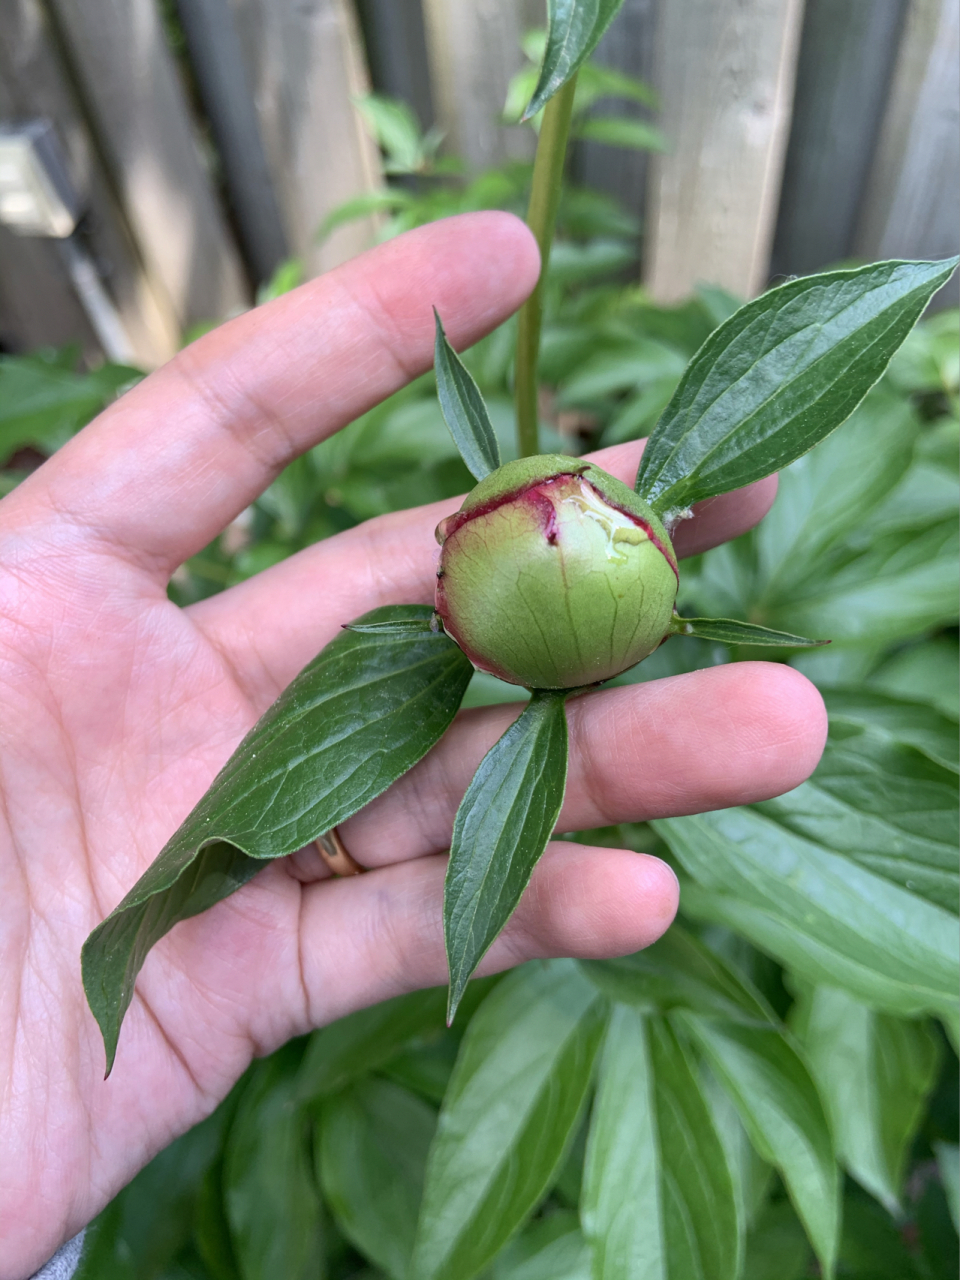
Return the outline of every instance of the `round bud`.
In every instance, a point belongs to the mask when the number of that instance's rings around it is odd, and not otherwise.
[[[594,465],[559,455],[543,455],[508,463],[481,481],[465,500],[459,512],[440,523],[436,534],[442,546],[435,603],[444,626],[476,667],[509,682],[533,688],[574,688],[604,681],[637,663],[657,648],[669,631],[678,584],[676,558],[665,528],[649,506],[624,484]]]

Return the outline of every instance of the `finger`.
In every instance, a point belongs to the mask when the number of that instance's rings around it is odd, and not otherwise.
[[[301,920],[301,960],[309,1026],[321,1025],[344,1014],[410,990],[444,984],[448,976],[444,949],[442,904],[446,857],[434,856],[349,879],[314,885],[304,890]],[[654,857],[622,850],[555,842],[548,846],[514,915],[481,964],[479,974],[493,973],[531,959],[561,956],[604,958],[635,952],[656,940],[670,924],[677,909],[678,885],[671,868]]]
[[[801,784],[818,764],[826,736],[826,713],[818,691],[800,672],[779,663],[750,662],[721,666],[666,679],[594,693],[569,701],[570,759],[566,795],[557,830],[569,831],[706,811],[768,799]],[[522,709],[515,705],[479,709],[462,713],[442,740],[411,772],[338,829],[349,852],[363,866],[374,867],[447,849],[456,810],[480,761]]]
[[[417,229],[209,333],[120,399],[24,483],[4,506],[6,520],[25,522],[54,515],[72,531],[111,548],[162,578],[210,541],[295,457],[368,409],[430,367],[434,338],[433,305],[437,307],[456,347],[470,345],[512,313],[534,287],[540,264],[533,238],[522,222],[503,212],[465,214]]]
[[[460,505],[462,497],[377,518],[315,545],[251,579],[191,607],[192,618],[225,656],[257,709],[264,710],[295,675],[348,622],[375,606],[399,603],[433,603],[439,549],[433,533],[438,522]],[[680,556],[695,554],[750,529],[767,512],[776,493],[776,477],[770,477],[744,489],[710,500],[697,509],[694,518],[679,524],[674,541]],[[641,442],[632,442],[586,455],[599,465],[632,486],[643,447]]]

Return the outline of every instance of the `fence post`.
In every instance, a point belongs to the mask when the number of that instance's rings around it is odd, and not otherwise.
[[[327,214],[338,205],[375,188],[381,181],[378,153],[350,99],[368,91],[369,85],[356,16],[348,0],[234,0],[233,8],[255,98],[266,155],[291,252],[303,260],[308,276],[323,271],[369,247],[374,228],[370,219],[340,227],[322,245],[317,243],[317,231]]]
[[[52,123],[64,150],[71,177],[88,210],[81,235],[104,276],[137,362],[149,368],[170,357],[178,346],[180,327],[168,292],[145,268],[124,213],[117,200],[62,61],[49,21],[39,0],[0,0],[0,116],[8,120],[44,117]],[[0,227],[0,337],[15,350],[79,342],[88,359],[100,356],[99,344],[81,308],[57,242],[36,237],[20,237]]]
[[[544,24],[543,0],[423,0],[434,102],[438,121],[447,133],[447,150],[462,157],[473,171],[500,164],[511,158],[526,159],[533,155],[534,139],[528,128],[508,128],[499,124],[510,78],[524,63],[518,42],[526,29]]]
[[[596,142],[582,141],[576,144],[575,161],[577,177],[586,185],[603,191],[619,200],[632,215],[642,216],[650,156],[646,152],[614,148]],[[626,0],[594,54],[597,62],[648,83],[652,81],[656,11],[656,0]],[[659,124],[658,114],[633,103],[619,101],[610,104],[610,113],[649,119]]]
[[[772,275],[806,274],[850,256],[865,183],[876,142],[903,24],[906,0],[807,0],[799,57],[793,114],[771,265]]]
[[[180,80],[166,41],[155,0],[82,0],[47,0],[57,22],[99,146],[103,152],[146,269],[156,289],[165,291],[179,326],[222,317],[247,304],[248,291],[240,260],[221,212],[208,174],[204,169]]]
[[[871,260],[893,257],[944,257],[958,252],[957,208],[960,203],[960,160],[956,144],[960,82],[960,17],[955,0],[911,0],[878,144],[866,189],[856,246],[858,255]],[[938,303],[957,302],[956,278],[938,296]]]
[[[719,284],[742,296],[753,296],[765,283],[790,115],[803,0],[660,0],[654,79],[663,103],[659,122],[671,148],[669,154],[652,158],[649,190],[644,280],[656,300],[667,302],[687,296],[699,280]]]

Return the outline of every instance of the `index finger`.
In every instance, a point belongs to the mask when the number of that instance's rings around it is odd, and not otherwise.
[[[269,484],[290,461],[425,371],[432,362],[434,336],[432,306],[437,305],[455,346],[470,345],[512,313],[531,291],[540,270],[534,238],[520,220],[506,213],[483,212],[448,219],[411,231],[278,299],[225,324],[191,345],[96,419],[17,490],[4,507],[5,520],[29,524],[38,514],[66,522],[71,530],[134,561],[164,583],[173,570],[212,539]]]

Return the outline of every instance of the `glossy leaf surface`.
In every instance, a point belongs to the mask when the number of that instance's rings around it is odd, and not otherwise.
[[[404,1280],[411,1255],[429,1147],[436,1127],[436,1111],[413,1093],[390,1081],[369,1077],[329,1100],[322,1110],[316,1132],[317,1167],[321,1188],[341,1230],[362,1253],[395,1280]]]
[[[802,278],[775,288],[740,309],[714,332],[695,357],[646,445],[635,488],[658,512],[681,511],[702,500],[738,488],[790,464],[839,426],[861,401],[913,327],[931,296],[953,274],[955,259],[944,262],[889,262]]]
[[[135,978],[149,949],[178,921],[201,912],[236,890],[257,871],[260,861],[292,853],[356,812],[421,759],[451,723],[473,671],[471,665],[453,641],[439,633],[371,634],[343,631],[307,666],[246,736],[194,810],[124,900],[91,935],[83,948],[83,977],[87,998],[104,1035],[108,1067],[112,1065],[122,1017],[132,997]],[[427,620],[433,616],[429,606],[387,606],[365,615],[364,621]]]
[[[892,740],[870,729],[834,721],[824,755],[812,779],[786,795],[755,806],[789,830],[818,841],[882,877],[955,914],[960,906],[960,880],[958,868],[960,790],[956,773],[910,745]]]
[[[622,5],[623,0],[548,0],[548,29],[544,58],[534,93],[523,114],[523,119],[527,120],[536,115],[576,72],[594,49]]]
[[[446,338],[440,317],[436,312],[435,369],[438,397],[443,415],[459,452],[469,470],[478,481],[499,468],[501,461],[497,438],[481,394],[474,380]]]
[[[829,1126],[814,1080],[792,1044],[780,1029],[737,1026],[687,1014],[682,1025],[689,1032],[733,1100],[753,1144],[761,1158],[778,1168],[819,1258],[825,1277],[833,1274],[839,1240],[840,1220],[840,1185]]]
[[[861,686],[852,688],[842,687],[827,688],[823,692],[831,723],[868,727],[891,742],[907,744],[956,772],[960,769],[960,736],[956,720],[924,703]]]
[[[689,817],[661,820],[653,824],[696,883],[684,885],[684,902],[691,914],[729,925],[810,981],[840,983],[865,1000],[896,1014],[934,1012],[952,1021],[955,1017],[958,956],[957,930],[952,915],[819,844],[800,837],[773,820],[751,810],[742,808]]]
[[[898,1214],[905,1163],[923,1114],[924,1105],[935,1082],[940,1058],[938,1042],[926,1025],[877,1012],[836,987],[820,986],[803,991],[793,1014],[795,1029],[803,1044],[831,1118],[838,1154],[851,1175],[892,1213]]]
[[[445,885],[444,924],[450,979],[449,1016],[451,1020],[471,974],[512,914],[556,825],[563,799],[566,778],[568,741],[563,692],[537,691],[522,714],[483,759],[456,814]]]
[[[570,960],[525,966],[503,980],[481,1006],[468,1027],[444,1103],[429,1162],[422,1210],[410,1274],[421,1280],[472,1280],[533,1211],[559,1167],[583,1105],[605,1020],[605,1001]]]
[[[676,617],[672,630],[675,635],[686,635],[730,645],[753,645],[779,647],[817,647],[830,643],[826,640],[811,639],[732,619],[720,618],[706,618]]]
[[[665,1020],[645,1017],[636,1009],[620,1005],[612,1013],[601,1060],[596,1099],[589,1137],[581,1211],[586,1235],[594,1247],[594,1280],[684,1280],[688,1277],[734,1280],[739,1271],[740,1239],[733,1185],[721,1143],[689,1057]]]
[[[611,999],[651,1013],[663,1013],[674,1010],[687,1010],[751,1025],[765,1025],[774,1021],[773,1013],[755,990],[729,965],[682,925],[674,924],[656,943],[633,955],[609,960],[580,962],[581,967],[590,979]]]

